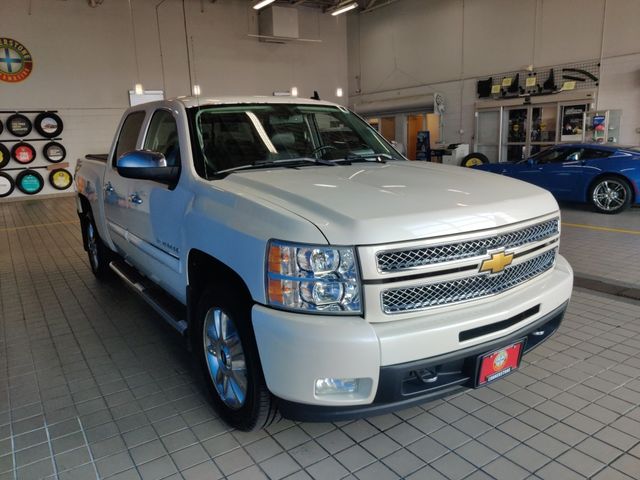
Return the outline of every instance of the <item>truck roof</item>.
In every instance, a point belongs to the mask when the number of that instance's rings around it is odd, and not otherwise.
[[[230,96],[208,97],[183,96],[174,99],[184,104],[185,108],[190,108],[199,106],[208,105],[241,104],[254,104],[258,103],[271,104],[308,104],[315,105],[338,106],[340,105],[331,102],[290,96]]]

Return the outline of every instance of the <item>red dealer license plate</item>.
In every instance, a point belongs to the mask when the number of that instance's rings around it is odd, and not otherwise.
[[[508,346],[484,355],[480,356],[479,361],[479,373],[477,381],[477,386],[481,386],[498,379],[510,373],[519,367],[524,341],[525,340],[521,340]]]

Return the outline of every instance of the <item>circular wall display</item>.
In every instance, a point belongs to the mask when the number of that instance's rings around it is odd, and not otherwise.
[[[43,148],[43,154],[46,159],[52,163],[56,163],[60,162],[65,159],[66,155],[66,150],[63,145],[57,142],[48,142]]]
[[[8,149],[2,144],[0,144],[0,169],[5,167],[9,162],[11,157],[11,155]]]
[[[49,175],[49,181],[52,186],[58,190],[65,190],[69,188],[72,184],[73,180],[73,176],[68,170],[64,169],[56,169],[51,171]]]
[[[14,191],[15,184],[11,176],[4,172],[0,172],[0,198],[8,196]]]
[[[44,186],[44,182],[43,178],[37,171],[33,170],[24,170],[17,175],[15,183],[19,190],[26,194],[32,195],[37,193],[41,191]]]
[[[3,124],[1,120],[0,122],[0,134],[2,134],[3,130]]]
[[[35,119],[35,127],[37,132],[44,137],[51,138],[58,136],[63,131],[63,123],[61,118],[56,113],[45,112],[39,114]]]
[[[21,114],[17,113],[8,117],[6,121],[6,127],[9,132],[13,135],[17,137],[24,137],[28,135],[32,130],[32,124],[30,120],[25,116]]]
[[[14,145],[11,151],[11,155],[16,162],[23,164],[28,164],[35,160],[36,154],[34,147],[27,143],[20,142]]]

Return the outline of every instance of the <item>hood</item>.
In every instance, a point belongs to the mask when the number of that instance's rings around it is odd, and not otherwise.
[[[419,239],[498,227],[544,215],[558,210],[557,203],[548,192],[527,183],[497,175],[467,168],[420,162],[402,161],[390,161],[384,164],[374,163],[354,163],[350,165],[263,169],[232,173],[223,180],[221,187],[270,202],[298,214],[316,225],[332,245],[359,245],[387,243]]]

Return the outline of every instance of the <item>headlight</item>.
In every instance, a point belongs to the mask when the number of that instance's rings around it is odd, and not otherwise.
[[[271,241],[268,248],[267,271],[267,297],[270,305],[298,311],[356,314],[361,312],[360,286],[355,256],[353,248],[291,244],[277,241]]]

